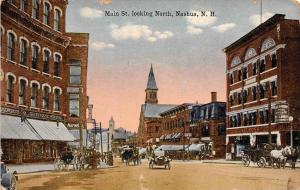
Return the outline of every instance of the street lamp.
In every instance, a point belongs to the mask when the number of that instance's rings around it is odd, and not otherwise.
[[[289,116],[290,131],[290,146],[293,147],[293,133],[292,135],[293,131],[293,127],[292,123],[293,121],[293,117],[291,116]]]

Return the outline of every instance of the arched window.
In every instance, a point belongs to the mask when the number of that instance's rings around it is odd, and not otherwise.
[[[20,10],[26,12],[27,11],[28,1],[29,0],[20,0]]]
[[[267,39],[263,41],[261,49],[261,53],[262,52],[268,49],[269,49],[277,44],[275,43],[274,39],[270,38],[267,38]]]
[[[39,18],[39,0],[32,0],[32,18],[37,19]]]
[[[59,31],[61,30],[61,15],[62,15],[60,10],[56,8],[54,12],[54,30]]]
[[[54,76],[60,76],[60,72],[61,62],[61,56],[57,54],[55,54],[54,57]]]
[[[49,66],[50,52],[48,50],[44,50],[44,54],[43,59],[44,63],[43,67],[43,71],[44,73],[48,73],[49,71]]]
[[[26,40],[25,39],[21,39],[20,42],[20,64],[25,65],[26,65],[27,59],[27,45],[28,45]]]
[[[49,98],[50,88],[48,86],[44,86],[43,89],[43,109],[47,109],[48,111],[49,107]]]
[[[39,47],[36,45],[32,45],[32,67],[33,69],[37,69],[38,63],[38,57]]]
[[[9,33],[8,35],[8,39],[7,54],[7,59],[13,61],[14,61],[15,45],[15,37],[13,33]]]
[[[19,82],[19,104],[21,105],[25,105],[26,103],[26,89],[27,81],[23,79],[22,78]]]
[[[14,84],[15,78],[11,75],[10,74],[7,78],[7,102],[13,103],[14,99]]]
[[[241,63],[241,61],[239,57],[237,56],[236,56],[232,59],[231,66],[232,67],[233,67]]]
[[[245,60],[247,60],[255,56],[256,56],[256,52],[254,48],[251,48],[247,49],[247,50],[245,54]]]
[[[47,25],[51,24],[50,23],[49,21],[50,17],[50,4],[48,3],[44,3],[44,8],[43,19],[43,23]]]
[[[37,104],[38,100],[37,102],[38,97],[38,93],[39,85],[36,83],[32,83],[31,94],[31,107],[35,107],[39,106]]]
[[[60,111],[61,107],[60,106],[60,90],[59,89],[55,89],[54,92],[54,111]]]

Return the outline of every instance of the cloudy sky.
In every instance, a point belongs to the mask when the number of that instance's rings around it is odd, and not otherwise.
[[[174,104],[180,104],[186,102],[194,102],[205,103],[210,101],[210,91],[218,91],[218,100],[225,101],[225,56],[222,49],[248,32],[260,23],[260,0],[190,0],[186,1],[176,0],[113,0],[109,5],[101,5],[98,0],[69,0],[67,11],[67,31],[78,32],[90,32],[88,74],[88,92],[91,102],[94,106],[94,118],[98,121],[103,123],[107,128],[109,117],[114,116],[117,127],[122,127],[132,130],[137,130],[139,119],[140,106],[145,100],[145,89],[150,65],[153,65],[156,79],[159,90],[158,95],[159,103]],[[300,10],[296,0],[263,0],[263,21],[276,13],[286,14],[286,18],[299,19],[300,15]],[[105,10],[118,12],[125,11],[129,14],[133,11],[169,11],[175,15],[175,11],[188,11],[197,13],[199,11],[214,11],[215,17],[183,17],[115,16],[105,16]]]

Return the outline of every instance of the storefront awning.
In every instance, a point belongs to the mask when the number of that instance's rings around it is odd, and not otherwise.
[[[166,135],[162,135],[160,138],[160,140],[163,140],[165,136]]]
[[[188,148],[189,151],[199,152],[202,150],[200,149],[204,149],[202,147],[206,146],[203,144],[191,144]]]
[[[181,138],[182,134],[181,133],[177,133],[175,137],[173,137],[177,139]]]
[[[4,115],[0,115],[0,135],[1,139],[11,139],[30,140],[41,140],[41,137],[34,131],[35,130],[26,124],[27,123],[21,122],[21,118],[19,117]]]
[[[63,123],[59,122],[47,121],[32,119],[27,119],[29,123],[34,129],[41,137],[44,140],[46,140],[63,141],[68,142],[73,141],[75,140],[74,136],[70,133]]]

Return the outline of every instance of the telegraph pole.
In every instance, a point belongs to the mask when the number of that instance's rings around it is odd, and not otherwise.
[[[103,162],[103,150],[102,137],[102,131],[101,122],[99,123],[100,127],[100,142],[101,154],[101,158]]]
[[[272,118],[271,115],[272,112],[271,107],[271,86],[269,83],[268,98],[268,110],[269,114],[268,115],[268,141],[270,145],[272,142],[271,127]]]

